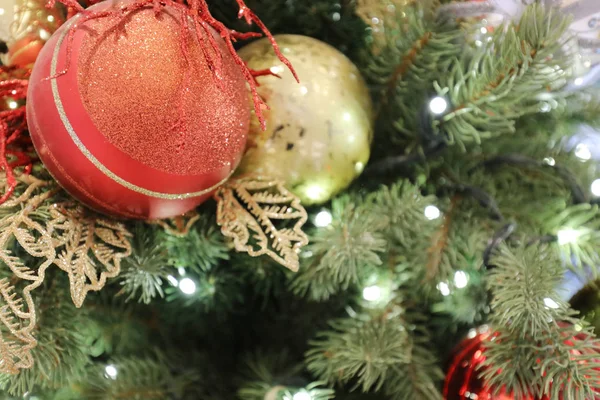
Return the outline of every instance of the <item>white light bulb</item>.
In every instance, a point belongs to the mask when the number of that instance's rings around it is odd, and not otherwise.
[[[357,162],[355,165],[355,171],[357,174],[361,174],[363,171],[365,167],[364,163],[361,162]]]
[[[281,66],[274,66],[270,68],[270,72],[277,75],[284,71],[284,68]]]
[[[586,144],[582,143],[581,143],[576,146],[575,151],[574,153],[576,157],[583,161],[586,161],[591,159],[591,152],[589,148]]]
[[[454,283],[457,288],[461,289],[466,287],[468,283],[469,279],[468,275],[463,271],[456,271],[455,275],[454,276]]]
[[[168,275],[167,278],[168,282],[173,286],[178,286],[179,282],[174,276],[170,275]]]
[[[179,289],[185,294],[190,295],[195,293],[196,291],[196,285],[194,281],[189,278],[183,278],[179,283]]]
[[[15,101],[9,101],[8,103],[8,107],[11,109],[16,109],[18,107],[18,103]]]
[[[301,258],[309,258],[313,256],[313,252],[309,250],[308,250],[301,252],[300,255]]]
[[[115,366],[111,364],[105,367],[105,372],[107,377],[114,380],[115,379],[117,378],[118,372]]]
[[[545,102],[540,105],[540,112],[545,113],[550,112],[552,109],[551,105],[549,103]]]
[[[54,22],[55,18],[54,16],[50,15],[47,17],[47,20],[50,22]]]
[[[382,295],[382,290],[379,286],[373,285],[374,286],[369,286],[364,288],[362,293],[363,297],[366,301],[375,302],[381,299]]]
[[[597,179],[593,181],[591,185],[591,191],[594,196],[600,197],[600,179]]]
[[[554,309],[558,309],[559,308],[559,304],[554,301],[553,299],[549,298],[544,298],[544,300],[543,300],[546,307]]]
[[[305,193],[306,197],[314,201],[320,201],[324,198],[326,194],[324,188],[321,186],[317,184],[312,184],[314,185],[309,186],[305,189]]]
[[[312,400],[312,396],[307,392],[306,391],[302,391],[295,394],[292,399],[295,400]]]
[[[564,245],[572,243],[575,243],[580,235],[580,233],[576,230],[570,228],[566,228],[558,231],[557,234],[558,244],[560,245]]]
[[[554,166],[556,163],[555,159],[551,157],[548,157],[543,159],[543,162],[550,166]]]
[[[441,215],[441,211],[436,206],[430,205],[425,208],[424,213],[425,217],[429,220],[434,220],[440,217]]]
[[[184,267],[178,267],[177,270],[178,270],[178,274],[181,276],[185,276],[186,275],[186,271]]]
[[[48,40],[50,37],[50,33],[44,29],[40,29],[39,34],[40,38],[43,40]]]
[[[429,106],[430,109],[433,114],[440,115],[444,113],[447,110],[448,106],[447,100],[440,96],[434,98],[430,101]]]
[[[438,283],[437,288],[443,296],[448,296],[450,293],[450,289],[447,283],[443,282],[439,282],[441,283]]]
[[[486,27],[482,27],[481,26],[480,31],[483,34],[487,34],[488,32],[487,28]]]
[[[325,210],[323,210],[316,215],[314,221],[315,226],[320,227],[326,227],[332,224],[332,215],[329,211]]]
[[[574,80],[574,84],[577,86],[581,86],[584,82],[584,79],[580,77]]]

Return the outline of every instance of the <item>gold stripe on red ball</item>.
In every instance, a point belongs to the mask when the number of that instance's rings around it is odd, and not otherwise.
[[[87,21],[84,13],[74,17],[53,36],[43,50],[33,71],[27,107],[32,139],[44,164],[53,175],[71,194],[91,207],[113,215],[141,218],[166,218],[187,212],[202,202],[231,176],[241,158],[245,145],[250,111],[247,106],[247,91],[244,78],[221,39],[217,38],[224,69],[220,77],[215,78],[202,54],[198,37],[179,26],[178,11],[165,6],[159,19],[150,6],[123,16],[115,12],[103,20]],[[132,0],[116,1],[109,0],[92,7],[84,12],[98,12],[128,4]],[[115,22],[127,29],[127,35],[110,30]],[[182,54],[179,40],[187,41],[187,54]],[[138,47],[140,43],[148,44],[143,50]],[[162,52],[166,58],[157,61]],[[210,29],[206,34],[215,35]]]

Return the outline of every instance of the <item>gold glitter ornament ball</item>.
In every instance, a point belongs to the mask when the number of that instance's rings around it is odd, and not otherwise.
[[[239,170],[243,173],[253,173],[285,180],[289,188],[301,198],[304,204],[317,204],[325,202],[348,186],[363,170],[370,156],[370,146],[373,134],[373,108],[368,89],[356,66],[342,53],[325,43],[308,37],[295,35],[276,35],[276,39],[284,54],[292,63],[301,80],[299,84],[277,57],[267,39],[258,40],[242,48],[239,54],[253,70],[270,70],[281,77],[265,76],[258,78],[260,94],[271,109],[266,111],[267,129],[263,132],[255,118],[251,124],[248,149]]]

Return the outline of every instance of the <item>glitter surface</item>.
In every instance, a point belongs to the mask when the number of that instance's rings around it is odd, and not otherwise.
[[[78,81],[81,98],[94,124],[107,140],[134,159],[158,170],[178,175],[204,174],[217,170],[236,162],[244,148],[249,121],[249,113],[245,80],[223,42],[219,40],[223,66],[220,82],[216,79],[206,62],[201,48],[193,31],[182,32],[178,11],[166,8],[157,19],[152,9],[147,8],[130,13],[127,17],[108,17],[87,22],[84,28],[90,32],[83,41],[78,62]],[[182,48],[184,38],[189,57],[186,61]]]

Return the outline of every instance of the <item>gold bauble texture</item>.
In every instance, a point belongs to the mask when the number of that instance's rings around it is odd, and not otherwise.
[[[284,55],[291,61],[300,79],[299,84],[276,56],[268,40],[262,39],[245,46],[239,54],[253,70],[270,70],[281,77],[265,76],[257,78],[260,85],[258,91],[271,109],[264,112],[268,128],[263,131],[255,117],[251,127],[248,149],[240,167],[240,172],[282,179],[307,205],[323,203],[348,186],[363,170],[369,158],[373,131],[373,108],[368,89],[356,66],[338,50],[322,42],[308,37],[295,35],[276,35],[276,39]]]

